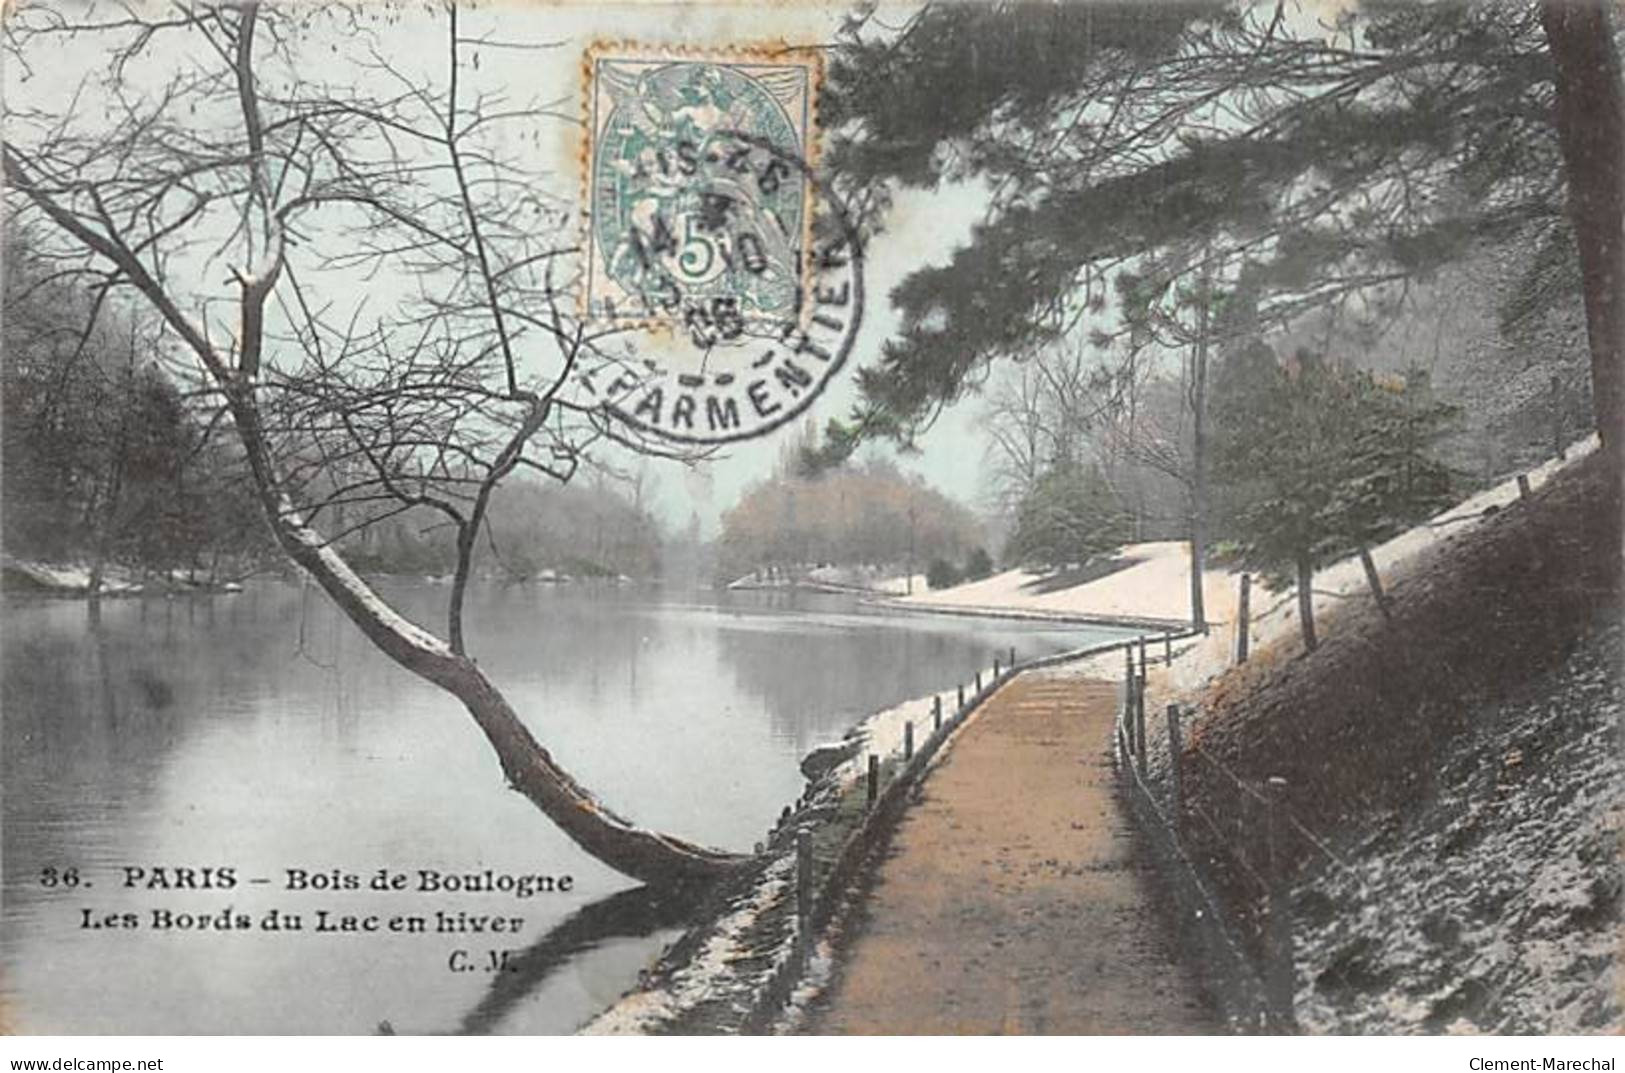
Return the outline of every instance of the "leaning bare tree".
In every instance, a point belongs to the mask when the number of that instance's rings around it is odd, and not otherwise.
[[[104,293],[131,292],[163,321],[174,357],[235,429],[260,505],[278,543],[380,651],[462,702],[491,745],[509,782],[591,855],[629,876],[657,885],[709,879],[739,867],[745,859],[643,829],[612,813],[556,764],[468,652],[463,612],[473,561],[498,484],[522,470],[566,480],[597,446],[663,451],[572,392],[582,376],[632,359],[628,348],[578,319],[570,296],[578,263],[569,201],[546,194],[545,103],[510,101],[476,83],[478,62],[512,46],[461,29],[455,7],[402,24],[398,8],[261,7],[245,5],[18,7],[7,21],[10,111],[3,145],[9,209],[36,212],[55,226],[57,266]],[[442,638],[403,617],[346,564],[335,545],[348,531],[408,511],[435,511],[456,533],[457,562]],[[432,20],[444,43],[430,52],[419,41]]]

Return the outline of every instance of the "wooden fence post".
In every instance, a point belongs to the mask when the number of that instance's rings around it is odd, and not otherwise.
[[[1295,974],[1293,941],[1290,917],[1290,888],[1285,845],[1286,828],[1285,779],[1272,776],[1266,783],[1266,839],[1269,857],[1266,932],[1266,992],[1271,1014],[1279,1031],[1290,1032],[1295,1029]]]
[[[1127,746],[1126,734],[1127,698],[1125,693],[1122,704],[1119,709],[1115,720],[1114,731],[1114,741],[1116,745],[1122,747],[1126,750]]]
[[[911,759],[914,753],[914,722],[911,720],[905,722],[904,733],[904,761],[906,762]]]
[[[1135,687],[1133,716],[1134,720],[1134,737],[1136,758],[1143,774],[1147,746],[1144,714],[1145,710],[1146,690],[1144,679],[1138,679]]]
[[[1171,666],[1172,652],[1172,633],[1165,633],[1164,638],[1164,660],[1165,666]]]
[[[979,669],[975,674],[975,687],[977,694],[981,693],[983,688],[982,679],[982,674]]]
[[[1377,605],[1385,620],[1391,620],[1392,614],[1378,571],[1368,547],[1361,543],[1358,549],[1359,556],[1370,588],[1376,601]]]
[[[1134,695],[1136,680],[1134,672],[1132,652],[1130,646],[1125,646],[1125,672],[1123,698],[1123,721],[1126,738],[1125,742],[1131,761],[1134,754]]]
[[[1240,577],[1236,621],[1237,627],[1236,664],[1246,663],[1249,654],[1250,602],[1250,574],[1244,573]]]
[[[1008,651],[1008,665],[1011,671],[1015,671],[1017,663],[1015,646],[1011,645]]]
[[[1141,677],[1135,691],[1135,721],[1136,727],[1135,734],[1136,756],[1139,769],[1143,775],[1146,765],[1146,750],[1147,746],[1145,716],[1145,679]]]
[[[940,732],[942,721],[942,703],[940,694],[933,697],[933,732]]]
[[[1140,676],[1143,682],[1146,673],[1147,657],[1147,643],[1146,638],[1143,634],[1138,637]]]
[[[1125,743],[1131,761],[1135,755],[1134,736],[1134,702],[1135,680],[1131,675],[1125,681],[1123,700],[1123,725],[1125,736]]]
[[[798,946],[804,963],[810,946],[814,883],[812,855],[812,833],[808,827],[802,827],[798,832],[796,841],[797,857],[797,910]]]
[[[1520,500],[1528,500],[1531,495],[1530,483],[1527,475],[1521,473],[1516,477],[1519,493]]]
[[[998,654],[993,657],[992,676],[992,681],[996,682],[999,681],[1001,673],[1000,658]]]
[[[868,758],[867,777],[866,787],[867,791],[866,803],[868,807],[872,808],[877,800],[879,787],[879,757],[875,754],[871,753]]]
[[[964,685],[960,683],[957,687],[957,708],[959,713],[963,713],[965,706]]]
[[[1176,836],[1182,826],[1181,819],[1183,814],[1182,753],[1182,744],[1179,709],[1177,704],[1169,703],[1166,709],[1169,754],[1170,818]]]

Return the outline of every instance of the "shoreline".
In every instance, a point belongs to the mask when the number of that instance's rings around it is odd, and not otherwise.
[[[1059,612],[1008,606],[955,605],[910,603],[895,597],[877,596],[861,600],[864,604],[899,612],[1016,621],[1052,623],[1058,625],[1080,625],[1152,630],[1161,633],[1179,633],[1189,629],[1190,621],[1148,616],[1120,616]],[[1210,621],[1210,626],[1224,624]]]
[[[152,575],[146,580],[134,578],[122,569],[103,575],[96,591],[90,589],[90,569],[78,563],[57,563],[16,558],[9,555],[0,560],[0,590],[7,599],[87,600],[232,595],[241,593],[244,587],[240,579],[212,580],[191,579],[172,572],[169,576]]]

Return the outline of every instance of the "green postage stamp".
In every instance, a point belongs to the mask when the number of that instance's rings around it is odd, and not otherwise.
[[[587,317],[600,324],[670,325],[705,342],[734,337],[746,324],[793,317],[806,281],[813,192],[806,170],[816,155],[815,102],[821,67],[817,52],[779,47],[711,52],[618,44],[594,46],[586,54],[587,140],[583,156],[587,231],[586,284],[581,293]]]

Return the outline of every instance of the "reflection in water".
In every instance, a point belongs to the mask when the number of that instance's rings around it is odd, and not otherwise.
[[[23,1030],[38,1032],[369,1032],[382,1020],[424,1031],[567,1032],[634,983],[680,921],[680,909],[627,890],[627,882],[586,856],[505,786],[495,759],[459,705],[384,660],[322,600],[294,585],[263,584],[233,598],[106,601],[98,610],[70,601],[10,602],[0,652],[0,798],[5,822],[0,998]],[[799,756],[871,710],[959,681],[1010,644],[1031,655],[1076,646],[1102,633],[872,612],[843,599],[744,595],[667,598],[653,591],[490,587],[470,591],[470,647],[555,757],[622,814],[689,839],[747,850],[800,790]],[[348,939],[258,929],[207,936],[149,927],[153,909],[208,915],[227,909],[259,919],[271,910],[368,914],[499,913],[521,917],[522,971],[497,978],[446,969],[457,938],[405,934]],[[287,868],[373,873],[380,869],[572,874],[572,891],[529,899],[362,891],[315,894],[284,889]],[[234,867],[245,880],[230,890],[148,890],[123,884],[122,867]],[[388,593],[415,620],[437,626],[446,590],[402,582]],[[93,884],[70,891],[43,885],[44,869],[77,867]],[[98,918],[136,912],[140,928],[84,928],[84,910]]]
[[[461,1034],[485,1034],[491,1032],[512,1010],[536,991],[553,972],[581,953],[597,948],[609,939],[647,937],[663,930],[679,928],[689,923],[697,906],[694,898],[665,896],[645,886],[620,892],[575,911],[524,951],[508,958],[505,970],[492,974],[492,982],[477,1006],[464,1016],[458,1029]]]

